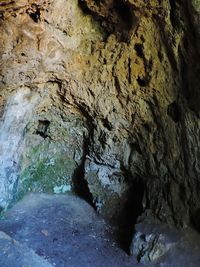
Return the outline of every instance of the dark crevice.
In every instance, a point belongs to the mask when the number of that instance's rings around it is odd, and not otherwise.
[[[130,85],[132,82],[132,78],[131,75],[132,77],[131,72],[131,60],[132,59],[128,58],[128,81]]]
[[[161,51],[159,49],[158,53],[158,57],[161,63],[162,61],[163,63],[163,55]]]
[[[198,82],[198,76],[200,68],[199,61],[200,57],[198,44],[199,44],[200,37],[195,23],[195,15],[196,11],[193,8],[191,1],[184,1],[183,4],[183,9],[184,21],[187,26],[185,30],[182,51],[183,56],[182,57],[182,69],[186,72],[182,74],[183,83],[183,87],[185,81],[187,84],[187,89],[185,86],[185,93],[187,98],[188,106],[192,111],[196,113],[197,117],[200,113],[199,102],[200,96]]]
[[[93,130],[91,130],[91,124],[89,124],[89,136],[84,136],[83,147],[83,153],[80,164],[79,165],[76,169],[73,174],[72,180],[73,184],[73,189],[75,194],[76,194],[83,199],[88,203],[95,209],[97,209],[96,208],[93,201],[93,197],[89,189],[87,180],[85,178],[85,163],[87,156],[89,153],[90,139],[92,138],[92,134]],[[88,120],[91,123],[88,116],[87,115]]]
[[[191,216],[190,223],[192,227],[193,228],[199,232],[200,234],[200,208],[196,209],[195,211],[191,212]]]
[[[36,131],[36,134],[39,135],[45,139],[45,138],[49,137],[47,133],[49,125],[50,125],[50,121],[46,120],[39,120],[38,123],[38,127]]]
[[[105,119],[101,119],[103,125],[107,130],[111,131],[113,128],[112,124],[109,122],[108,118],[103,118]]]
[[[89,15],[93,15],[93,13],[87,5],[87,2],[84,0],[78,0],[78,4],[79,6],[85,14]]]
[[[145,78],[138,77],[137,80],[138,84],[142,87],[146,87],[148,84],[148,83]]]
[[[1,214],[3,214],[4,208],[0,206],[0,221],[1,219]]]
[[[175,123],[179,122],[181,118],[181,115],[177,102],[175,101],[169,105],[167,110],[167,114],[172,118]]]
[[[36,7],[35,10],[30,9],[32,10],[27,10],[27,13],[34,22],[37,23],[40,21],[40,17],[41,15],[40,11],[38,7]]]
[[[117,97],[119,97],[121,93],[121,88],[120,83],[118,77],[115,76],[114,79],[115,84],[115,88],[117,92]]]
[[[153,63],[152,59],[147,60],[145,59],[144,58],[145,70],[146,75],[145,78],[146,86],[148,86],[150,82],[152,77],[151,76],[152,69],[153,67]]]
[[[188,100],[190,99],[189,85],[188,78],[188,65],[182,52],[181,48],[180,46],[178,50],[179,54],[179,57],[180,73],[182,80],[182,90],[183,94],[187,101]],[[186,45],[188,45],[187,43],[186,41]]]
[[[181,26],[180,25],[179,11],[177,7],[177,4],[175,0],[169,0],[170,6],[171,7],[170,10],[170,20],[172,25],[175,29]]]
[[[15,1],[9,1],[9,4],[8,1],[3,1],[5,2],[0,2],[0,6],[4,6],[11,5],[15,3]]]
[[[134,23],[134,17],[131,11],[131,9],[128,3],[124,3],[126,2],[122,0],[117,0],[119,1],[114,1],[114,8],[119,17],[121,22],[123,22],[124,26],[125,26],[126,30],[130,31]]]
[[[2,95],[0,95],[0,120],[2,118],[5,111],[6,100],[4,99]]]
[[[127,2],[123,0],[113,1],[108,3],[104,3],[100,4],[100,1],[95,1],[95,4],[90,6],[87,0],[79,0],[79,6],[86,15],[90,15],[97,21],[98,21],[104,31],[105,36],[107,36],[111,34],[115,34],[119,41],[122,42],[129,42],[130,34],[130,32],[134,30],[138,24],[138,19],[134,14],[132,9],[132,5]],[[108,9],[110,10],[107,14],[104,10],[103,4]]]
[[[139,57],[144,59],[145,58],[143,48],[144,50],[143,44],[141,44],[137,43],[137,45],[136,43],[134,47],[137,54],[138,57],[139,55]]]
[[[134,47],[135,50],[137,54],[137,56],[143,59],[145,71],[145,77],[140,77],[140,75],[137,79],[137,83],[138,81],[139,86],[144,87],[148,86],[151,80],[151,75],[153,63],[152,59],[147,60],[144,53],[144,48],[143,44],[137,43],[136,43]]]
[[[118,22],[116,23],[114,23],[114,28],[113,33],[118,37],[119,41],[124,42],[129,42],[131,31],[134,31],[136,28],[138,24],[138,19],[134,14],[132,8],[132,6],[127,2],[123,0],[119,0],[117,1],[113,1],[114,5],[113,4],[114,9],[114,13],[118,18]]]
[[[136,152],[141,155],[142,155],[142,152],[140,148],[139,143],[132,143],[130,144],[131,150],[131,152]]]
[[[139,178],[132,178],[132,176],[130,172],[126,170],[125,171],[125,178],[129,180],[131,179],[129,189],[127,193],[126,191],[126,200],[117,220],[117,228],[116,232],[117,240],[116,240],[119,245],[126,253],[130,255],[130,248],[135,229],[134,228],[134,227],[137,222],[138,217],[142,215],[143,211],[143,207],[142,203],[144,195],[145,189],[145,185],[142,179],[138,177]]]

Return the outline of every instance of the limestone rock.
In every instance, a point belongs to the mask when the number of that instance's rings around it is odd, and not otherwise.
[[[0,159],[4,161],[0,173],[0,190],[1,194],[0,205],[5,208],[19,191],[34,191],[49,190],[48,180],[52,191],[60,192],[73,185],[72,176],[81,177],[80,181],[76,180],[75,184],[82,183],[92,198],[93,203],[103,215],[116,221],[126,214],[131,228],[142,211],[148,210],[155,217],[161,221],[181,227],[190,223],[193,215],[199,210],[200,200],[199,189],[200,166],[199,159],[200,148],[199,91],[199,10],[197,1],[157,1],[129,0],[125,1],[61,0],[22,0],[20,1],[3,1],[0,5],[0,49],[1,61],[0,102],[1,112]],[[10,119],[9,111],[19,93],[18,103],[13,110],[14,117]],[[40,186],[37,181],[37,173],[40,168],[43,179]],[[21,118],[14,118],[25,104]],[[30,149],[40,148],[35,154]],[[9,151],[5,157],[5,145]],[[60,157],[64,162],[59,166]],[[23,180],[27,185],[21,187]],[[57,162],[55,167],[52,162]],[[56,158],[51,156],[57,154]]]
[[[179,231],[173,227],[156,221],[151,218],[140,218],[139,224],[136,224],[135,233],[131,247],[131,253],[137,258],[138,264],[141,264],[141,266],[152,266],[167,267],[178,266],[176,267],[187,266],[194,267],[198,266],[200,261],[199,254],[199,248],[200,242],[199,237],[199,233],[188,227]]]
[[[158,223],[153,222],[149,220],[141,222],[136,226],[136,232],[133,239],[131,247],[131,254],[135,255],[138,261],[145,264],[152,263],[160,262],[163,258],[166,259],[166,254],[173,250],[181,240],[181,235],[175,229],[171,229],[166,225],[162,225]]]

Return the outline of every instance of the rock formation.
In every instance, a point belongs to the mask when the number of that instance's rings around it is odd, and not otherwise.
[[[138,217],[143,214],[177,227],[182,227],[192,223],[199,227],[200,207],[200,138],[200,105],[199,75],[200,49],[200,4],[198,0],[151,0],[67,0],[22,0],[14,1],[6,0],[0,2],[0,53],[1,57],[0,78],[0,159],[1,163],[0,178],[0,207],[4,209],[30,191],[62,193],[72,190],[86,199],[107,219],[113,223],[132,230]]]

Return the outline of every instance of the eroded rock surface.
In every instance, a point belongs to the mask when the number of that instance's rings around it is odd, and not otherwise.
[[[144,264],[144,266],[174,267],[178,267],[185,266],[194,267],[199,266],[200,262],[200,258],[199,253],[200,242],[199,233],[190,228],[185,229],[181,231],[162,223],[157,222],[151,219],[145,219],[136,224],[136,233],[133,240],[131,248],[131,253],[136,257],[138,262]]]
[[[5,208],[14,200],[31,191],[63,193],[72,189],[80,193],[91,202],[104,217],[132,232],[137,217],[144,211],[163,222],[181,227],[193,222],[199,227],[198,219],[200,200],[200,170],[199,159],[200,147],[199,134],[200,130],[199,111],[199,19],[200,14],[198,1],[178,1],[108,0],[104,1],[82,0],[30,0],[8,1],[0,2],[0,48],[1,60],[0,103],[1,111],[0,158],[2,166],[0,173],[0,207]],[[11,110],[14,117],[10,118]]]

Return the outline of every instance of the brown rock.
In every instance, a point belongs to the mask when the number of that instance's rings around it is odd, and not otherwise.
[[[62,113],[69,117],[76,113],[88,131],[84,143],[84,154],[78,170],[82,182],[86,179],[95,204],[106,217],[129,222],[131,226],[142,211],[146,210],[162,221],[180,226],[190,223],[190,215],[199,208],[200,202],[199,190],[200,186],[199,181],[200,172],[199,159],[200,148],[199,137],[200,124],[199,119],[199,35],[198,31],[199,11],[195,1],[191,4],[168,1],[144,1],[140,0],[118,1],[94,1],[90,0],[76,1],[72,0],[28,1],[3,1],[0,5],[0,28],[1,36],[0,43],[1,65],[1,97],[9,102],[10,96],[16,94],[20,88],[29,88],[33,95],[46,96],[49,100],[40,105],[40,100],[31,112],[32,117],[26,117],[27,121],[22,123],[22,127],[31,122],[39,113],[44,120],[49,113],[59,117],[62,126]],[[12,185],[11,195],[17,191],[17,176],[9,176]],[[22,168],[20,158],[16,160],[17,168],[14,172]],[[22,155],[25,148],[23,143],[17,143]],[[20,132],[20,141],[24,138]],[[3,136],[0,142],[4,142]]]

